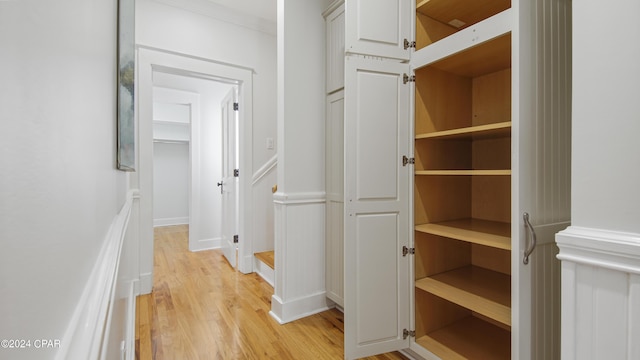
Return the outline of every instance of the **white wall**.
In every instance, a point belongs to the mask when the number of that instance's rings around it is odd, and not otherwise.
[[[153,151],[153,160],[154,164],[153,171],[153,212],[154,226],[162,226],[184,224],[189,224],[189,140],[190,106],[186,104],[161,102],[153,102],[153,136],[154,140]]]
[[[0,242],[2,246],[0,253],[0,339],[62,339],[113,220],[125,199],[128,175],[115,169],[116,157],[116,2],[104,0],[90,1],[74,0],[48,1],[0,1],[0,155]],[[23,359],[52,358],[58,349],[13,350],[0,348],[0,358]]]
[[[227,19],[207,0],[182,0],[175,4],[170,0],[159,1],[147,0],[137,0],[136,5],[136,41],[138,45],[151,47],[253,69],[254,100],[253,109],[254,118],[253,127],[253,167],[247,174],[252,174],[275,155],[275,150],[266,150],[266,138],[276,138],[276,48],[275,23],[262,26],[249,26],[249,19],[247,25],[241,26],[231,22],[231,18]],[[186,7],[192,10],[183,10],[177,6]]]
[[[556,235],[562,262],[562,359],[640,359],[640,277],[640,169],[640,80],[640,23],[635,19],[640,12],[640,1],[614,0],[605,2],[591,1],[573,1],[573,89],[572,144],[572,226]]]
[[[189,193],[189,146],[187,142],[179,143],[154,142],[153,150],[154,154],[153,158],[154,164],[154,189],[153,194],[154,200],[153,204],[154,210],[154,226],[162,226],[184,224],[189,224],[189,201],[188,197]]]

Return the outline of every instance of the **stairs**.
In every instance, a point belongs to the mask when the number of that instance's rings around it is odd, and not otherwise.
[[[267,251],[265,252],[254,253],[255,261],[254,267],[255,271],[259,275],[268,283],[273,287],[275,278],[275,262],[274,251]]]

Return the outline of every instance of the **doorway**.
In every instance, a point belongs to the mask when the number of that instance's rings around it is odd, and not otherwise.
[[[238,197],[237,228],[238,241],[237,246],[237,269],[245,274],[253,271],[253,261],[250,228],[252,194],[251,193],[251,176],[242,176],[242,168],[251,169],[252,160],[251,136],[252,132],[252,70],[220,63],[198,59],[141,47],[138,51],[138,114],[139,170],[131,176],[131,187],[138,187],[140,191],[139,213],[140,267],[140,290],[142,294],[151,292],[153,280],[153,133],[153,88],[160,78],[170,76],[177,76],[227,84],[229,89],[234,87],[238,102],[243,110],[238,112],[238,128],[237,144],[239,155],[237,161],[239,173],[237,180]],[[202,148],[212,145],[200,139],[200,144],[195,140],[200,131],[197,124],[192,123],[190,151],[192,170],[191,186],[193,191],[198,188],[203,189],[208,185],[198,183],[202,177],[193,174],[202,169],[196,164],[201,164],[205,159],[196,157],[202,153]],[[203,204],[196,204],[203,196],[190,196],[193,200],[190,209]],[[196,215],[193,220],[205,225],[209,219],[198,219],[196,212],[189,215]],[[214,192],[220,190],[216,188],[216,182],[212,181],[211,186]],[[221,146],[219,141],[215,146]]]

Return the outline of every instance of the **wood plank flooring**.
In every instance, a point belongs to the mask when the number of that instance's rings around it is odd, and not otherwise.
[[[184,226],[155,228],[155,241],[154,286],[152,294],[138,297],[136,304],[136,359],[157,359],[343,359],[343,314],[334,309],[283,325],[278,324],[269,314],[273,289],[256,274],[245,275],[231,268],[220,251],[215,250],[192,253],[187,250],[188,228]],[[399,353],[389,353],[366,359],[407,359]]]

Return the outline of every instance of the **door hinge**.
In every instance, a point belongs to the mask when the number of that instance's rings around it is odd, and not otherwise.
[[[234,175],[234,177],[239,177],[239,169],[234,169],[233,173]]]
[[[403,245],[402,252],[403,257],[407,256],[409,254],[415,254],[415,248],[409,248]]]
[[[408,157],[403,155],[402,162],[403,166],[407,166],[409,164],[415,164],[415,158],[408,158]]]
[[[238,111],[239,109],[239,104],[238,102],[234,102],[233,105],[233,109],[234,111]]]
[[[410,337],[415,337],[415,330],[412,330],[410,331],[406,329],[403,329],[403,339],[407,339],[407,337],[412,336]]]
[[[403,84],[407,84],[409,82],[415,82],[416,77],[413,75],[409,76],[410,75],[406,74],[407,73],[403,74]]]
[[[409,40],[405,38],[404,41],[404,49],[406,50],[410,48],[416,48],[416,42],[414,41],[409,41]]]
[[[233,237],[233,241],[234,243],[238,243],[239,241],[239,235],[234,235]]]

